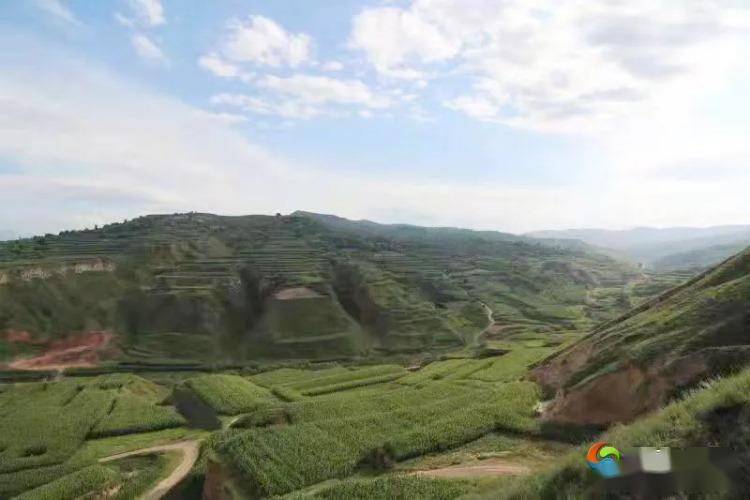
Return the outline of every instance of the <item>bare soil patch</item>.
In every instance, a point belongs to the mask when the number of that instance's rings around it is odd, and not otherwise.
[[[434,469],[415,471],[414,474],[431,477],[446,478],[456,478],[486,476],[525,475],[532,471],[529,467],[515,463],[502,459],[487,459],[475,464],[465,465],[459,465]]]
[[[42,355],[36,357],[17,360],[9,364],[9,368],[20,370],[58,370],[75,367],[89,367],[96,366],[100,363],[102,353],[108,346],[113,337],[113,333],[100,331],[94,331],[51,342]]]

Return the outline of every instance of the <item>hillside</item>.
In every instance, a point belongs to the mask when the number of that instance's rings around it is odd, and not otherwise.
[[[714,268],[638,307],[619,318],[601,325],[575,344],[546,360],[533,371],[533,377],[549,390],[556,390],[556,396],[547,409],[546,418],[561,422],[581,424],[608,424],[614,421],[627,421],[646,411],[660,407],[681,390],[704,378],[728,373],[750,361],[750,248]]]
[[[707,268],[727,258],[740,252],[748,245],[748,241],[742,241],[725,244],[721,244],[708,246],[667,255],[659,258],[652,262],[652,267],[662,271],[668,271],[692,269],[698,270]]]
[[[750,225],[728,225],[700,228],[683,227],[663,228],[651,228],[645,227],[626,230],[580,229],[540,231],[527,234],[528,237],[540,238],[575,239],[600,248],[609,250],[613,255],[622,256],[656,270],[665,271],[680,269],[706,268],[716,264],[733,255],[750,244]]]
[[[678,452],[672,458],[673,471],[678,468],[679,450],[705,450],[703,454],[681,455],[692,459],[682,463],[682,470],[669,475],[677,482],[664,481],[665,473],[639,477],[642,491],[651,494],[660,490],[665,493],[648,498],[747,498],[750,494],[750,393],[750,368],[741,372],[725,379],[713,380],[654,413],[627,425],[614,427],[596,439],[614,444],[620,450],[636,447],[669,447]],[[584,443],[566,455],[552,461],[542,473],[520,479],[502,478],[485,482],[470,498],[504,499],[613,498],[624,498],[629,485],[624,480],[613,480],[608,484],[592,471],[583,458],[591,443]],[[711,464],[721,466],[721,475],[710,474],[717,471],[706,462],[708,449],[717,452]],[[721,460],[722,448],[731,452]],[[679,488],[681,494],[671,495]]]
[[[535,242],[502,233],[357,222],[302,212],[290,215],[228,217],[197,213],[147,216],[86,231],[70,231],[0,244],[0,333],[0,360],[54,351],[64,362],[71,350],[88,352],[83,365],[109,360],[159,362],[166,360],[222,361],[270,357],[327,358],[373,354],[438,352],[516,338],[560,343],[568,337],[556,334],[581,330],[626,310],[632,302],[625,283],[642,276],[626,265],[587,250],[561,247],[549,241]],[[109,332],[113,341],[103,351],[90,347],[91,332]]]

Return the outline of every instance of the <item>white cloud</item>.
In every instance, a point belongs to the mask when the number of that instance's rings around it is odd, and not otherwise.
[[[344,69],[344,65],[341,62],[337,61],[331,61],[324,63],[321,67],[322,70],[331,72],[335,72],[340,71]]]
[[[134,28],[135,24],[132,19],[126,16],[119,12],[115,12],[114,14],[114,18],[116,22],[122,26],[129,28]]]
[[[316,105],[329,103],[338,104],[356,104],[371,108],[384,108],[390,106],[390,101],[383,97],[376,96],[363,82],[356,80],[335,79],[330,77],[296,74],[286,78],[269,75],[264,77],[258,81],[257,85],[262,88],[290,96],[303,102]]]
[[[385,96],[376,95],[367,85],[357,80],[336,79],[328,77],[298,74],[287,77],[280,77],[269,75],[259,78],[254,84],[263,94],[254,96],[224,93],[211,97],[211,104],[237,107],[247,112],[265,115],[276,115],[289,119],[307,119],[322,115],[347,114],[350,107],[360,108],[358,114],[362,116],[372,116],[371,110],[383,109],[392,105],[392,100]]]
[[[135,34],[131,36],[131,43],[134,49],[139,56],[149,62],[166,63],[167,61],[162,51],[153,41],[143,34]]]
[[[165,24],[166,20],[164,14],[164,10],[160,0],[129,0],[130,7],[142,23],[149,27],[153,27]]]
[[[216,75],[217,76],[225,78],[232,78],[240,75],[240,71],[237,66],[227,62],[215,54],[208,54],[199,58],[199,65],[203,68]]]
[[[491,120],[495,118],[497,114],[497,109],[496,104],[483,97],[476,96],[464,95],[444,102],[444,105],[450,109],[460,111],[473,118],[481,120]]]
[[[236,20],[229,21],[227,32],[220,51],[229,61],[250,63],[278,68],[286,66],[296,67],[310,60],[312,48],[312,42],[310,37],[303,33],[294,34],[288,32],[271,19],[261,16],[250,16],[246,21]]]
[[[73,25],[80,25],[81,23],[66,4],[61,0],[33,0],[33,3],[36,7],[57,19]]]
[[[354,18],[350,45],[354,48],[363,50],[378,71],[388,76],[409,79],[419,79],[423,73],[408,66],[411,61],[416,60],[426,63],[449,59],[457,55],[460,48],[460,40],[446,35],[440,27],[417,11],[393,7],[384,7],[364,10]]]
[[[647,0],[588,2],[566,0],[552,4],[535,0],[415,0],[407,5],[367,8],[353,19],[350,46],[362,51],[374,68],[383,76],[408,78],[461,76],[474,82],[470,92],[458,91],[452,98],[444,99],[446,105],[478,119],[495,121],[518,127],[550,131],[591,131],[605,127],[618,128],[617,119],[650,111],[663,96],[692,87],[692,94],[706,92],[707,75],[721,81],[741,54],[746,52],[750,25],[750,9],[731,9],[725,0],[707,0],[699,2],[655,2]]]
[[[215,105],[220,105],[236,107],[246,112],[260,115],[273,116],[278,116],[287,119],[309,119],[324,113],[320,108],[311,104],[293,100],[282,100],[266,97],[260,97],[241,94],[234,94],[225,93],[212,96],[210,102]]]

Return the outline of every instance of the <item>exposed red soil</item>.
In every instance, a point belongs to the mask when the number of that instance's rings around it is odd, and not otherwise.
[[[595,351],[595,346],[590,342],[584,341],[574,345],[562,351],[536,368],[531,371],[530,378],[541,385],[558,389],[564,386],[571,377],[578,371],[583,368],[592,356]]]
[[[9,368],[20,370],[58,370],[75,367],[90,367],[99,365],[103,351],[108,347],[113,337],[113,333],[100,331],[91,331],[51,342],[42,354],[36,357],[17,360],[9,364]],[[21,337],[27,339],[26,334]]]
[[[37,345],[43,343],[43,341],[33,339],[33,338],[30,332],[23,330],[8,330],[3,334],[4,338],[7,342],[21,344]]]

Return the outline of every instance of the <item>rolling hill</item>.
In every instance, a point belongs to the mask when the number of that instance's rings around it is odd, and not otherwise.
[[[746,364],[750,357],[750,248],[710,270],[632,310],[623,316],[600,325],[584,338],[540,364],[532,373],[532,377],[548,389],[556,391],[556,396],[546,410],[546,418],[565,423],[606,425],[613,422],[630,420],[643,413],[660,407],[682,390],[703,379],[729,373]]]
[[[443,352],[516,337],[554,339],[556,334],[582,330],[628,309],[632,301],[625,284],[642,276],[631,267],[592,251],[580,242],[567,246],[500,233],[400,225],[385,225],[302,212],[286,216],[220,216],[196,213],[148,216],[85,231],[70,231],[0,244],[0,333],[0,360],[45,352],[60,339],[67,339],[61,357],[88,341],[70,337],[108,331],[113,340],[103,352],[89,353],[91,364],[106,359],[155,363],[163,361],[237,361],[261,358],[329,358],[377,354]]]

